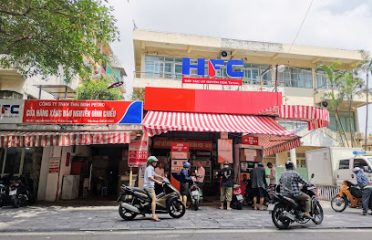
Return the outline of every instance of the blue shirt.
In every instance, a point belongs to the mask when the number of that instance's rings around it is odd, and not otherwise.
[[[361,170],[356,173],[357,183],[359,187],[363,188],[369,184],[369,182],[368,178],[362,170]]]

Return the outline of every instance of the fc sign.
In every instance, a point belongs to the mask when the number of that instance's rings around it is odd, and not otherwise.
[[[0,100],[0,123],[20,123],[22,122],[23,108],[23,100]]]

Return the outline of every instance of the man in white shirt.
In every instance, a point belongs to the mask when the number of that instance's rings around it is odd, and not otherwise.
[[[155,172],[155,168],[158,161],[158,159],[154,156],[150,156],[148,159],[147,163],[147,167],[145,171],[144,178],[144,188],[150,195],[152,199],[151,207],[152,211],[152,219],[155,221],[160,221],[156,214],[156,204],[157,200],[155,192],[155,183],[161,184],[163,183],[155,179],[158,178],[163,179],[163,177],[156,174]]]

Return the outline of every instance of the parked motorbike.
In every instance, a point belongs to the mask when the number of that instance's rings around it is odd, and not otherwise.
[[[143,189],[134,187],[130,187],[123,185],[121,186],[122,192],[117,201],[120,203],[119,208],[119,214],[124,220],[129,221],[134,219],[138,215],[142,215],[151,214],[151,197],[148,192]],[[163,192],[157,195],[157,200],[156,213],[168,213],[171,217],[176,218],[181,218],[185,214],[186,208],[180,200],[180,194],[178,190],[171,185],[168,179],[164,179],[163,184]]]
[[[236,184],[233,187],[233,195],[231,204],[231,208],[239,210],[241,210],[243,206],[244,198],[242,194],[242,191],[240,185]]]
[[[351,208],[355,208],[361,205],[362,191],[357,185],[355,185],[349,181],[345,180],[343,183],[340,187],[338,194],[334,197],[332,198],[331,202],[331,206],[334,211],[339,212],[343,212],[349,205]]]
[[[195,210],[196,212],[199,209],[201,197],[201,191],[197,184],[194,181],[193,183],[189,189],[190,195],[191,204],[191,208]]]
[[[20,207],[26,206],[28,204],[29,200],[30,193],[27,188],[22,182],[20,177],[12,176],[13,175],[8,175],[2,179],[2,182],[0,186],[0,206],[11,205],[17,208]]]
[[[304,216],[303,208],[303,204],[298,202],[291,198],[282,195],[278,193],[280,187],[277,188],[277,193],[274,193],[273,205],[272,203],[269,204],[268,209],[272,216],[272,220],[275,226],[279,229],[288,229],[290,224],[294,222],[304,224],[311,220],[310,219],[305,217]],[[301,191],[307,194],[311,197],[311,209],[310,213],[312,217],[311,219],[317,225],[321,224],[324,218],[323,210],[316,196],[316,187],[312,185],[306,185],[302,187]]]

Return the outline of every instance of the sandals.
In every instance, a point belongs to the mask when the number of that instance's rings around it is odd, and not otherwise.
[[[160,219],[158,218],[151,218],[152,220],[156,222],[160,222]]]

